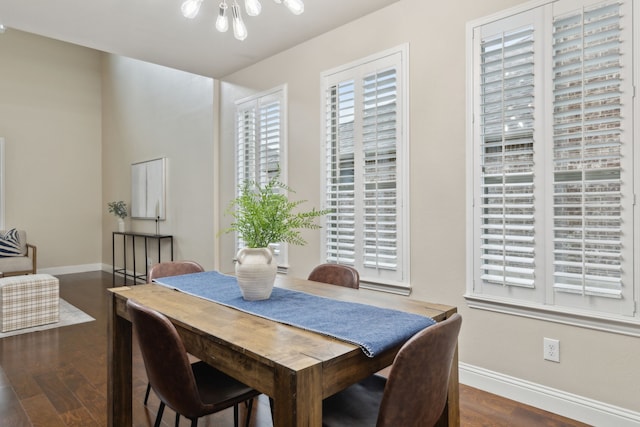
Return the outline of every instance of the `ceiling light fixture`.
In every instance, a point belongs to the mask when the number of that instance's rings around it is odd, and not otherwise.
[[[0,24],[0,34],[3,34],[6,30],[6,26],[4,24]]]
[[[238,0],[234,0],[230,7],[233,29],[235,38],[242,41],[247,37],[247,29],[244,23],[238,2]],[[215,28],[220,32],[226,32],[229,28],[229,21],[227,0],[222,0],[219,5],[218,14],[215,24]],[[181,9],[184,16],[191,19],[195,18],[200,10],[203,0],[187,0],[183,2]],[[302,0],[273,0],[279,4],[284,4],[294,15],[301,15],[304,11],[304,5]],[[248,16],[258,16],[261,12],[262,7],[259,0],[244,0],[245,10]]]

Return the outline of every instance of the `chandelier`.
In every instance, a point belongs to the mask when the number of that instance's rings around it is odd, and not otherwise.
[[[234,34],[235,38],[241,41],[247,37],[247,29],[244,23],[237,0],[233,0],[231,7],[231,15]],[[223,0],[219,5],[219,13],[215,25],[216,29],[220,32],[226,32],[229,28],[229,19],[227,13],[229,7],[226,0]],[[195,18],[199,12],[203,0],[187,0],[183,2],[181,9],[184,16],[191,19]],[[284,4],[294,15],[300,15],[304,10],[304,5],[302,0],[273,0],[279,4]],[[258,16],[261,11],[261,4],[259,0],[244,0],[245,6],[245,10],[248,16]]]

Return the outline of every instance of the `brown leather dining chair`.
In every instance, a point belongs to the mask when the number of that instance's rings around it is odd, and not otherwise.
[[[170,261],[158,263],[152,266],[148,273],[147,280],[148,283],[152,283],[153,279],[202,272],[204,272],[204,268],[201,265],[193,261],[184,260],[180,261]],[[145,394],[144,405],[147,405],[151,389],[151,386],[149,382]]]
[[[238,427],[238,405],[243,402],[248,402],[247,408],[246,426],[249,426],[253,401],[260,393],[207,364],[201,361],[191,364],[183,343],[175,327],[166,316],[158,312],[129,299],[126,305],[137,336],[145,367],[150,383],[161,402],[159,407],[154,426],[159,427],[162,420],[165,404],[176,412],[175,426],[179,425],[180,415],[190,419],[192,427],[197,427],[198,418],[232,407],[234,408],[234,426]]]
[[[308,277],[309,280],[357,289],[359,288],[359,273],[354,267],[339,264],[327,263],[316,266],[311,272]]]
[[[389,373],[388,379],[378,375],[373,375],[358,383],[328,398],[323,401],[323,427],[347,426],[352,427],[398,427],[427,427],[435,425],[444,410],[447,397],[450,372],[462,319],[458,313],[448,319],[426,328],[415,335],[402,346],[396,357]]]
[[[171,261],[158,263],[152,266],[148,273],[147,282],[151,283],[153,279],[200,272],[204,271],[203,267],[199,264],[197,262],[184,260],[185,261]]]

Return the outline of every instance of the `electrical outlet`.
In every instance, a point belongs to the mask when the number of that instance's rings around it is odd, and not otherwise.
[[[147,257],[147,266],[151,267],[150,266],[152,265],[152,261],[151,257]]]
[[[546,336],[543,340],[543,359],[555,362],[560,362],[560,345],[559,340],[556,339],[546,338]]]

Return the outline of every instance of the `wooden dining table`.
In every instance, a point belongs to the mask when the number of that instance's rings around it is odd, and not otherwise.
[[[311,426],[320,427],[322,423],[322,400],[327,397],[391,365],[401,345],[387,350],[374,357],[367,357],[358,346],[323,335],[273,321],[156,284],[110,288],[108,336],[108,425],[112,427],[132,426],[132,329],[126,303],[129,298],[166,315],[176,327],[189,353],[272,398],[275,427]],[[338,300],[355,302],[429,316],[439,322],[451,316],[457,311],[455,307],[416,300],[408,297],[364,289],[344,288],[278,274],[276,286],[305,292]],[[459,426],[458,358],[456,349],[451,372],[447,404],[438,425]]]

